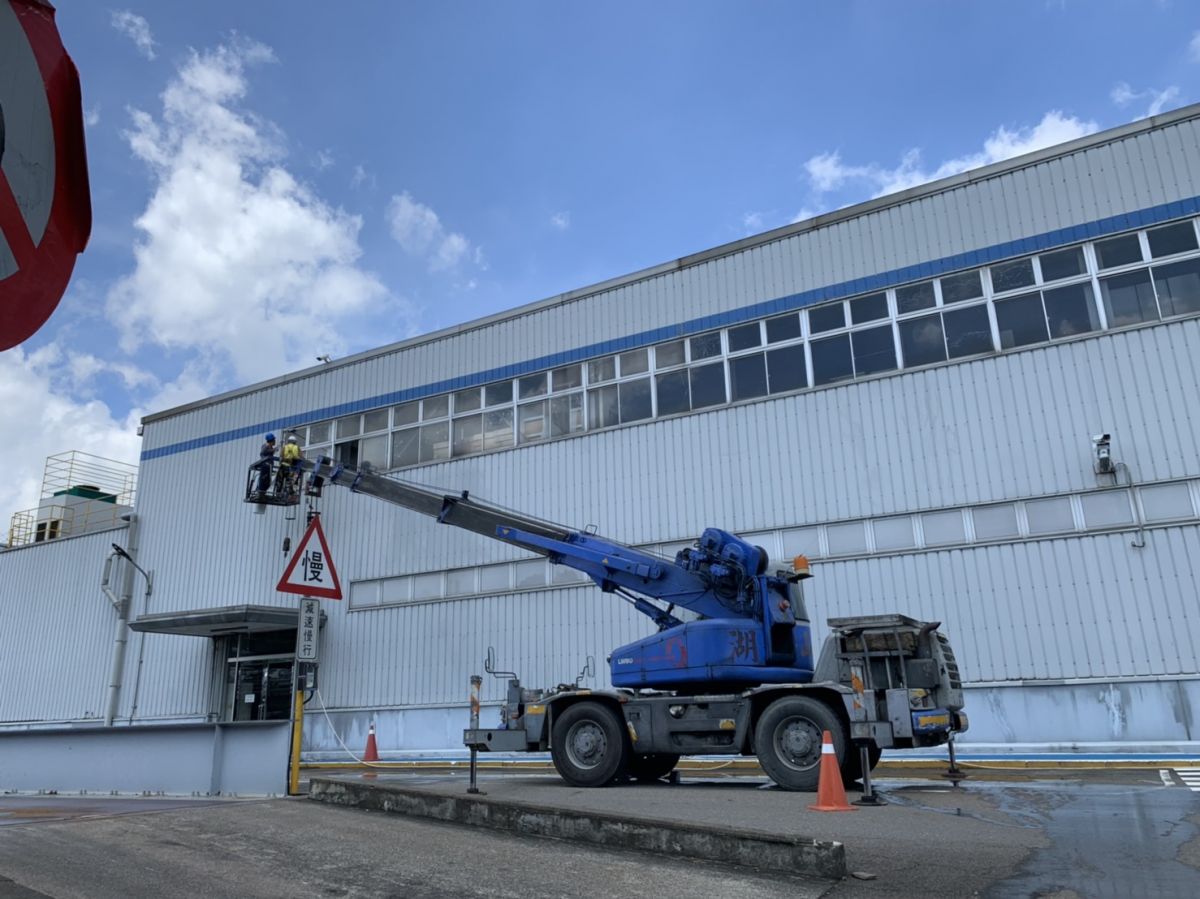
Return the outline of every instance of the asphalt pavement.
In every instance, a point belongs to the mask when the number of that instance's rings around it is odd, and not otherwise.
[[[685,776],[681,783],[578,790],[547,776],[487,775],[480,784],[492,797],[504,795],[598,811],[622,810],[843,841],[850,871],[871,878],[821,882],[753,868],[738,868],[644,852],[620,851],[367,811],[327,806],[302,799],[231,802],[0,796],[0,898],[197,896],[230,897],[388,896],[439,899],[452,896],[525,899],[581,895],[604,897],[899,897],[1181,897],[1200,897],[1200,797],[1178,773],[1147,770],[1112,772],[1004,772],[976,775],[957,788],[939,778],[881,778],[877,785],[889,805],[846,813],[809,813],[812,795],[781,792],[755,777]],[[462,775],[406,775],[406,786],[459,793],[467,785]]]

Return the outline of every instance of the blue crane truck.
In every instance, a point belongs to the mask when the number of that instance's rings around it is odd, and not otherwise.
[[[537,519],[470,498],[322,459],[299,461],[298,470],[310,473],[308,493],[319,495],[327,481],[523,549],[586,574],[602,591],[622,598],[655,623],[656,633],[615,649],[609,657],[612,689],[592,690],[564,684],[552,689],[527,689],[512,673],[498,728],[471,727],[463,733],[466,747],[489,752],[550,752],[556,771],[573,786],[597,787],[625,778],[652,781],[672,771],[682,755],[754,755],[772,780],[787,791],[817,789],[824,730],[830,732],[842,775],[850,783],[875,765],[883,749],[939,746],[967,728],[959,670],[951,645],[936,622],[922,622],[897,614],[832,618],[820,656],[813,657],[811,626],[801,586],[811,569],[802,555],[788,569],[772,571],[766,551],[724,530],[708,527],[694,544],[670,559],[584,531]],[[246,488],[246,502],[285,505],[299,502],[298,482],[275,478],[284,489],[257,492],[253,467]],[[688,609],[688,621],[674,613]]]

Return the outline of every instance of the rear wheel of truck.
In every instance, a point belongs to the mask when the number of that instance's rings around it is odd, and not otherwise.
[[[617,712],[598,702],[586,701],[569,706],[556,720],[553,727],[551,753],[554,766],[562,778],[572,786],[595,787],[607,785],[625,772],[628,756],[626,745],[627,738],[624,724]]]
[[[647,783],[655,781],[667,775],[675,768],[678,763],[680,756],[675,754],[647,753],[632,756],[629,762],[627,774],[641,783]]]
[[[847,751],[847,740],[842,722],[830,708],[818,700],[803,696],[788,696],[776,700],[767,707],[758,720],[755,730],[755,748],[760,765],[772,780],[783,789],[795,791],[814,791],[818,789],[823,732],[827,730],[832,734],[836,761],[840,770]]]

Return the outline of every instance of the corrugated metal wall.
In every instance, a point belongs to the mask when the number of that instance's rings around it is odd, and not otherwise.
[[[1200,321],[1187,320],[1051,345],[423,467],[412,477],[570,525],[594,525],[611,537],[633,544],[689,539],[711,524],[747,531],[1093,488],[1090,434],[1113,432],[1115,456],[1141,481],[1200,475]],[[787,295],[1200,194],[1197,123],[1188,120],[867,214],[464,333],[340,367],[148,423],[144,442],[148,450],[375,396],[665,326]],[[810,594],[813,617],[894,609],[944,621],[971,680],[1195,674],[1196,626],[1185,599],[1196,594],[1196,527],[1153,529],[1146,549],[1131,549],[1128,534],[1092,535],[821,564]],[[571,679],[592,653],[603,681],[607,652],[651,629],[642,616],[586,587],[354,612],[331,601],[323,648],[322,691],[334,707],[424,706],[459,703],[489,644],[532,685]],[[140,474],[141,563],[157,572],[152,612],[248,603],[294,604],[273,590],[286,560],[280,544],[304,528],[275,509],[259,517],[241,502],[246,467],[257,455],[258,438],[249,437],[146,461]],[[343,581],[517,559],[515,550],[331,487],[322,516]],[[139,715],[200,715],[208,710],[212,649],[209,640],[160,636],[147,641]],[[18,611],[17,627],[34,627],[38,620]],[[46,701],[31,690],[31,709]]]

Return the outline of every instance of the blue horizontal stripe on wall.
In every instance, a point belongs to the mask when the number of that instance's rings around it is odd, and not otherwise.
[[[1119,232],[1200,213],[1200,197],[1193,197],[1101,219],[848,281],[841,282],[707,316],[467,375],[313,410],[147,450],[141,454],[142,462],[251,437],[305,423],[315,422],[516,377],[609,354],[631,350],[690,335],[797,310],[822,302],[851,297],[946,273],[1076,243]]]

